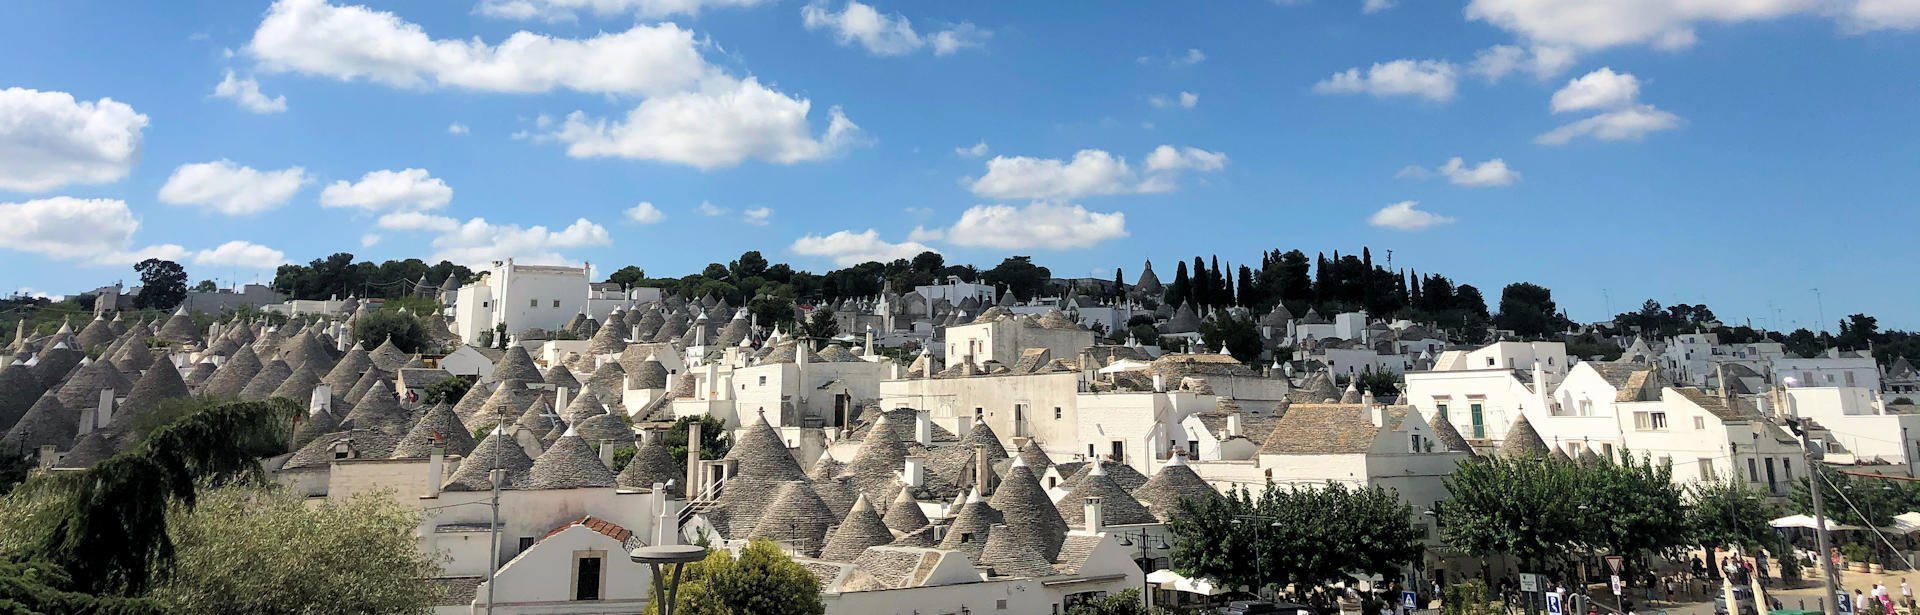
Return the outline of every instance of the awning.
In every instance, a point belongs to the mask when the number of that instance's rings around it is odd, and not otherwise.
[[[1775,528],[1787,528],[1814,529],[1818,526],[1810,515],[1797,514],[1771,520],[1770,525]],[[1828,531],[1852,531],[1865,529],[1861,527],[1835,523],[1832,519],[1828,518],[1826,523]]]
[[[1206,596],[1212,596],[1226,593],[1228,589],[1215,587],[1212,583],[1203,579],[1190,579],[1170,570],[1162,569],[1147,575],[1146,580],[1162,589],[1191,593]]]
[[[1908,512],[1894,516],[1888,526],[1879,529],[1884,533],[1902,535],[1908,535],[1920,531],[1920,513]]]

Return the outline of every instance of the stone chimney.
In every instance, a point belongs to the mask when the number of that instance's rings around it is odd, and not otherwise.
[[[1387,428],[1386,406],[1382,405],[1367,404],[1368,417],[1375,426],[1381,428]]]
[[[440,436],[436,434],[428,457],[426,498],[436,498],[440,495],[441,485],[445,479],[444,467],[445,461],[445,446],[440,440]]]
[[[55,445],[41,445],[38,450],[37,463],[40,470],[47,471],[53,469],[57,462],[59,456]]]
[[[598,451],[599,459],[604,466],[613,471],[618,472],[619,468],[615,468],[615,461],[614,456],[619,443],[615,440],[608,440],[599,442]]]
[[[116,409],[115,391],[111,389],[102,389],[99,394],[96,408],[94,425],[96,429],[103,429],[108,425]]]
[[[1242,431],[1241,416],[1239,412],[1234,412],[1227,415],[1226,420],[1226,437],[1233,437],[1242,435]]]
[[[330,412],[333,398],[331,391],[331,386],[326,384],[319,384],[315,388],[310,396],[308,411],[309,416],[322,412]]]
[[[688,424],[688,438],[686,494],[689,501],[698,497],[700,493],[700,478],[701,474],[700,461],[702,434],[702,422],[694,421]]]
[[[1087,497],[1084,501],[1084,507],[1085,531],[1090,534],[1101,534],[1104,530],[1104,506],[1102,497]]]
[[[917,455],[910,455],[905,457],[905,479],[908,487],[916,488],[922,486],[924,482],[924,475],[925,457]]]
[[[983,495],[991,495],[991,491],[988,487],[988,478],[990,470],[987,463],[986,445],[976,444],[974,448],[975,476],[975,490]]]
[[[568,387],[561,386],[556,388],[556,400],[554,406],[555,410],[563,412],[569,406],[570,396],[570,392]]]
[[[1152,383],[1154,392],[1158,393],[1162,393],[1166,391],[1164,377],[1160,374],[1154,374],[1152,377]]]
[[[914,438],[915,442],[923,446],[930,446],[932,443],[932,425],[930,417],[930,413],[926,410],[916,410],[915,419],[915,433]]]

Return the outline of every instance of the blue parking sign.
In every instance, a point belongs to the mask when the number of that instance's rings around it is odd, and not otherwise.
[[[1851,602],[1850,595],[1844,592],[1836,592],[1836,613],[1849,614],[1854,613],[1854,606]]]
[[[1417,595],[1414,591],[1403,591],[1401,595],[1401,603],[1403,608],[1408,611],[1418,610]]]
[[[1556,593],[1549,593],[1545,595],[1548,615],[1563,615],[1562,603],[1560,595]]]

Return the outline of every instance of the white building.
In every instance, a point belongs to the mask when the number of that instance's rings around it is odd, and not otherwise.
[[[492,332],[497,325],[504,323],[513,337],[532,327],[552,331],[562,329],[572,317],[584,309],[588,298],[589,267],[521,265],[510,260],[494,261],[491,266],[479,272],[477,281],[459,288],[454,310],[455,331],[465,343],[478,343],[482,332]]]
[[[945,365],[951,366],[971,363],[976,370],[984,370],[988,361],[996,361],[1003,365],[1012,365],[1028,350],[1047,349],[1054,358],[1072,358],[1094,344],[1094,334],[1071,321],[1055,310],[1040,316],[1016,316],[999,307],[986,312],[969,324],[946,327]]]
[[[917,286],[913,290],[928,303],[945,300],[954,305],[958,305],[965,299],[970,297],[978,300],[981,305],[993,305],[998,295],[995,287],[991,285],[963,282],[957,276],[949,276],[944,284],[935,285]]]

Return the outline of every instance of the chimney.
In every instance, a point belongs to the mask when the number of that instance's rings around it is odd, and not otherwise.
[[[932,443],[932,425],[929,412],[926,410],[917,410],[915,416],[915,442],[923,446],[930,446]]]
[[[640,331],[639,325],[635,324],[630,327],[630,334],[628,339],[638,341],[640,337],[639,331]]]
[[[563,412],[569,406],[570,392],[568,387],[556,387],[556,400],[554,406],[555,409]]]
[[[615,468],[615,462],[614,455],[619,441],[615,440],[600,441],[598,447],[598,454],[600,462],[609,469],[617,472],[619,468]]]
[[[916,488],[922,486],[924,479],[924,473],[925,457],[918,455],[910,455],[905,457],[905,473],[907,486]]]
[[[1158,393],[1162,393],[1166,391],[1164,377],[1160,374],[1154,374],[1152,377],[1152,381],[1154,392]]]
[[[1386,409],[1384,405],[1374,405],[1368,404],[1367,409],[1368,415],[1371,421],[1376,427],[1386,428]]]
[[[701,428],[703,424],[699,421],[689,422],[688,429],[687,476],[686,487],[687,498],[689,502],[699,496],[700,490],[700,444],[702,440]]]
[[[94,423],[95,428],[105,428],[109,423],[115,411],[116,400],[114,389],[102,389],[99,394]]]
[[[436,498],[440,495],[441,484],[445,480],[444,467],[445,446],[441,443],[439,434],[434,434],[435,441],[432,445],[428,459],[427,478],[427,491],[425,497],[430,498]]]
[[[655,482],[652,486],[651,494],[656,503],[656,517],[654,521],[655,535],[653,545],[669,545],[678,544],[676,539],[678,533],[675,529],[677,525],[668,511],[666,487],[668,483]]]
[[[873,330],[870,326],[866,329],[864,343],[864,355],[870,358],[878,356],[874,346],[874,337]]]
[[[1084,501],[1084,507],[1085,531],[1090,534],[1101,534],[1104,530],[1104,506],[1102,497],[1087,497]]]
[[[332,399],[331,390],[331,386],[326,384],[319,384],[315,388],[310,396],[309,407],[309,415],[316,414],[320,412],[330,412]]]
[[[1375,396],[1371,390],[1362,391],[1361,399],[1362,397],[1362,404],[1371,407],[1375,405]]]
[[[990,470],[987,464],[986,446],[982,444],[975,444],[974,449],[975,473],[975,489],[983,495],[991,495],[991,491],[988,487],[988,478]]]
[[[1226,421],[1226,437],[1233,437],[1241,435],[1241,415],[1237,412],[1227,414]]]
[[[58,458],[57,447],[54,445],[41,445],[38,450],[38,467],[43,471],[52,470],[56,464]]]

